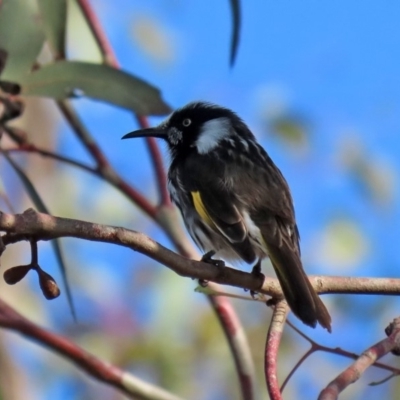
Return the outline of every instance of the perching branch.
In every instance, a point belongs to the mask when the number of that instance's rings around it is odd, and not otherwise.
[[[189,259],[179,255],[161,245],[142,233],[123,228],[52,216],[47,214],[39,213],[31,208],[21,214],[0,213],[0,230],[8,233],[2,238],[5,245],[28,239],[27,237],[33,236],[39,240],[49,240],[62,237],[73,237],[87,240],[110,243],[127,247],[146,255],[171,269],[179,275],[192,278],[205,280],[259,292],[278,298],[282,298],[282,292],[277,279],[267,277],[263,283],[261,277],[229,267],[220,268],[208,263]],[[400,295],[400,279],[386,278],[358,278],[327,276],[311,276],[310,280],[317,293],[355,293],[389,295]]]

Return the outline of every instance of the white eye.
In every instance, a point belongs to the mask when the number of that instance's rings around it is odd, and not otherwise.
[[[182,123],[183,126],[186,127],[190,126],[191,122],[192,122],[191,119],[187,119],[189,118],[185,119],[184,119]]]

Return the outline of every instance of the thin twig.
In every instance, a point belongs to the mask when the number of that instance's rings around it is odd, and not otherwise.
[[[110,168],[110,164],[102,151],[97,144],[95,140],[85,126],[81,120],[68,100],[58,100],[57,105],[62,114],[69,124],[75,134],[95,161],[99,170],[104,171]]]
[[[316,351],[317,350],[313,347],[311,347],[298,361],[287,376],[282,384],[280,388],[281,393],[283,392],[287,384],[293,375],[302,364],[310,355]]]
[[[98,172],[93,168],[80,162],[54,152],[44,149],[38,147],[33,145],[28,146],[24,145],[18,148],[14,148],[4,149],[4,152],[9,153],[16,153],[20,152],[31,153],[39,155],[47,158],[51,158],[58,161],[71,165],[88,172],[96,174]]]
[[[322,345],[316,342],[297,328],[294,324],[287,320],[287,325],[289,326],[297,333],[310,343],[311,347],[301,358],[292,369],[288,375],[285,379],[281,387],[281,391],[283,391],[288,382],[295,372],[308,357],[315,352],[319,351],[337,355],[344,357],[350,358],[356,360],[359,356],[358,354],[352,353],[342,349],[338,347],[333,348]],[[395,375],[400,375],[400,369],[379,362],[375,362],[373,366],[381,369],[389,371]]]

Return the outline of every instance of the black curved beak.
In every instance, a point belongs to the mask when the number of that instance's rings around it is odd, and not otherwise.
[[[137,138],[142,137],[153,137],[157,138],[166,139],[167,137],[167,133],[165,129],[159,127],[155,127],[153,128],[149,128],[137,130],[129,133],[123,136],[121,139]]]

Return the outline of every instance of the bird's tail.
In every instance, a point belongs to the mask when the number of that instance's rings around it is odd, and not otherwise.
[[[278,247],[267,243],[268,253],[271,261],[276,273],[286,300],[293,313],[308,326],[315,327],[317,322],[331,333],[331,318],[326,307],[313,288],[303,269],[299,255],[283,243],[282,247]]]

